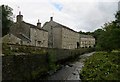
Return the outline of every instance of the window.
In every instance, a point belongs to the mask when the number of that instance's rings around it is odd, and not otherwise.
[[[21,39],[20,44],[23,45],[23,41]]]
[[[38,44],[41,44],[41,41],[38,41]]]
[[[51,31],[53,29],[51,25]]]

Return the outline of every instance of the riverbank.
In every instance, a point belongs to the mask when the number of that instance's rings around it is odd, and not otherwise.
[[[113,51],[115,52],[108,52],[110,53],[104,52],[98,52],[89,57],[90,58],[85,61],[85,66],[83,67],[81,72],[80,73],[81,79],[84,80],[89,80],[87,81],[92,80],[120,80],[119,75],[120,77],[120,71],[119,66],[120,68],[120,62],[119,64],[120,60],[120,56],[119,58],[120,52],[119,52]]]
[[[61,65],[58,64],[64,61],[68,61],[70,59],[75,59],[80,55],[84,53],[90,52],[94,50],[93,48],[83,48],[71,50],[67,49],[62,49],[50,48],[46,48],[30,46],[13,45],[9,45],[5,44],[7,45],[3,45],[3,53],[4,55],[2,57],[2,79],[5,80],[33,80],[44,79],[44,77],[50,74],[50,75],[52,74],[61,68]]]
[[[79,75],[80,71],[84,65],[84,60],[91,55],[95,53],[93,52],[91,53],[87,53],[79,56],[77,60],[73,62],[69,62],[69,64],[67,61],[67,63],[63,65],[62,69],[59,70],[53,74],[48,77],[47,80],[80,80],[80,76]]]

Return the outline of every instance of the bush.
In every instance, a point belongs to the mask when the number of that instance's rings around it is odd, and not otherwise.
[[[85,61],[85,66],[83,67],[81,73],[80,71],[80,76],[82,80],[120,80],[119,75],[120,77],[120,70],[118,68],[120,65],[118,62],[120,62],[120,60],[118,56],[120,55],[120,52],[114,52],[108,53],[104,52],[101,52],[93,54],[90,58]]]
[[[25,46],[18,46],[20,45],[16,46],[18,45],[13,45],[3,44],[2,47],[3,54],[8,55],[15,55],[12,53],[28,53],[33,55],[36,54],[45,55],[47,53],[46,49],[41,49],[33,47]]]
[[[7,44],[3,43],[5,44],[2,44],[2,53],[5,55],[12,55],[13,54],[10,48]]]

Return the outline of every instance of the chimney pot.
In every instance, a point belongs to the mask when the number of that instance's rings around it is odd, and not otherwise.
[[[38,18],[38,20],[37,27],[41,28],[41,24],[39,20]]]
[[[22,22],[23,20],[23,15],[21,15],[21,11],[19,11],[19,15],[17,15],[17,22]]]
[[[50,21],[53,21],[53,17],[50,17]]]

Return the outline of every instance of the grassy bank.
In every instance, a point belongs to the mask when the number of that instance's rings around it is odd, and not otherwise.
[[[80,78],[83,80],[120,80],[120,68],[119,70],[120,64],[120,52],[109,52],[111,53],[103,52],[98,52],[94,54],[87,59],[86,58],[85,65],[82,69],[80,73]]]

